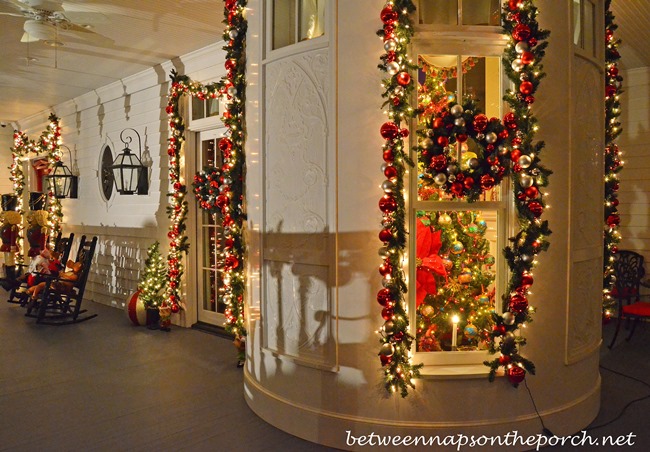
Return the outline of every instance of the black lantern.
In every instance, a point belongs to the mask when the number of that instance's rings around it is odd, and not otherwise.
[[[65,198],[77,198],[77,183],[78,179],[76,175],[73,174],[69,167],[59,160],[55,164],[51,173],[46,177],[50,182],[51,189],[53,190],[55,197],[60,199]],[[72,158],[70,150],[67,146],[62,145],[61,147],[66,148],[70,156],[71,161],[72,163]]]
[[[122,195],[131,195],[133,194],[144,195],[148,194],[148,168],[142,164],[141,157],[141,139],[139,133],[130,127],[121,131],[120,138],[125,147],[117,156],[110,167],[113,172],[116,189]],[[131,130],[138,138],[138,149],[140,158],[133,153],[129,146],[134,138],[128,134],[124,134]]]

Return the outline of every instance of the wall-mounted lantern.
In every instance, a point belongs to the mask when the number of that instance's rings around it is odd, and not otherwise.
[[[62,199],[65,198],[77,198],[77,193],[78,177],[71,171],[69,167],[60,160],[55,163],[55,164],[51,173],[46,177],[50,182],[51,186],[56,198]],[[70,149],[64,145],[59,146],[66,149],[70,157],[70,162],[72,166],[72,155]]]
[[[122,195],[131,195],[133,194],[144,195],[148,194],[148,169],[142,162],[141,139],[139,133],[130,127],[121,131],[120,138],[125,147],[117,156],[110,168],[113,172],[116,189]],[[139,157],[134,154],[129,146],[133,140],[133,136],[128,134],[129,131],[133,132],[138,138],[138,149]]]

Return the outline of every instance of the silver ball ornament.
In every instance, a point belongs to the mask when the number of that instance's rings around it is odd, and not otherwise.
[[[465,119],[461,117],[460,118],[456,118],[454,121],[455,126],[461,127],[465,126]]]
[[[502,316],[504,324],[508,325],[512,325],[514,324],[516,319],[515,315],[511,312],[505,312]]]
[[[493,132],[488,132],[485,137],[485,141],[490,144],[492,144],[496,142],[498,138],[497,134]]]
[[[523,41],[519,41],[515,46],[515,51],[519,54],[521,54],[528,50],[529,50],[529,46],[527,42]]]
[[[434,181],[436,184],[436,185],[440,186],[444,185],[447,181],[447,176],[443,173],[439,173],[434,176]]]
[[[463,113],[463,108],[461,105],[457,104],[453,106],[450,111],[452,115],[456,117],[460,117]]]
[[[397,48],[397,43],[395,40],[391,39],[384,43],[384,49],[388,52],[395,51]]]
[[[387,64],[386,67],[387,72],[391,75],[396,75],[400,70],[400,65],[396,62],[391,62]]]
[[[392,356],[394,353],[394,346],[390,343],[385,343],[381,346],[380,351],[380,355],[388,357]]]
[[[534,182],[534,178],[529,175],[525,173],[521,173],[519,176],[519,181],[520,185],[524,188],[528,188],[532,186]]]
[[[231,86],[227,88],[227,95],[231,97],[235,97],[237,94],[237,89],[233,86]]]
[[[480,165],[480,163],[478,159],[476,158],[470,158],[467,162],[468,167],[474,170],[478,168]]]
[[[521,59],[516,59],[512,61],[511,65],[512,69],[516,72],[521,72],[522,68],[523,70],[524,65]]]
[[[384,331],[387,335],[391,335],[394,334],[395,330],[395,325],[393,321],[391,320],[389,320],[385,322],[383,327]]]
[[[389,256],[389,251],[387,247],[381,247],[380,249],[379,247],[378,253],[380,257],[385,258]]]
[[[432,148],[434,144],[433,140],[429,137],[427,137],[423,140],[422,141],[422,146],[426,149]]]
[[[528,168],[532,164],[532,160],[530,156],[526,155],[522,155],[518,160],[518,164],[523,168]]]
[[[455,164],[449,164],[447,167],[447,173],[451,175],[455,175],[458,171],[458,166]]]
[[[403,87],[398,85],[393,90],[393,95],[396,96],[400,97],[404,95],[404,89]]]
[[[393,182],[389,180],[385,180],[382,184],[382,190],[386,193],[391,193],[393,192],[395,188],[395,184]]]
[[[236,30],[231,30],[230,32],[229,30],[229,35],[230,39],[234,39],[237,38],[238,34],[238,31]]]

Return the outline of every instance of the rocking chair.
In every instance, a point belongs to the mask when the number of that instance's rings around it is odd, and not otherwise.
[[[17,304],[25,305],[28,300],[28,298],[24,291],[27,287],[26,282],[22,284],[14,279],[21,275],[16,274],[11,284],[14,286],[9,289],[9,298],[6,302]],[[69,237],[62,237],[60,231],[55,241],[53,251],[59,253],[61,262],[66,263],[74,240],[74,233],[71,233]],[[28,265],[20,264],[16,266],[21,268],[21,274]]]
[[[644,262],[644,257],[636,252],[627,250],[622,250],[617,253],[618,257],[613,264],[616,278],[615,284],[612,294],[617,300],[618,304],[618,315],[617,324],[614,336],[608,348],[612,348],[617,338],[623,318],[628,319],[634,319],[631,330],[626,340],[629,341],[633,334],[637,325],[639,318],[645,317],[646,318],[650,317],[650,302],[640,301],[640,288],[643,277],[645,275]]]
[[[27,306],[26,316],[35,317],[38,323],[44,324],[59,325],[77,323],[94,318],[97,314],[82,316],[86,311],[81,306],[88,277],[98,238],[94,236],[91,241],[87,241],[84,236],[81,241],[75,261],[81,264],[81,268],[75,281],[66,280],[59,277],[46,279],[45,286],[38,299],[32,299]]]

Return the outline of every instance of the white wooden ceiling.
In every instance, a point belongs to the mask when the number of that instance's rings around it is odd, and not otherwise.
[[[221,39],[223,6],[223,0],[0,0],[0,13],[19,13],[18,7],[21,2],[37,6],[61,5],[65,14],[75,23],[92,26],[89,32],[61,32],[56,38],[64,44],[58,47],[50,47],[41,42],[21,43],[25,18],[0,14],[0,122],[10,122],[25,118],[65,101],[194,50],[200,49]],[[618,36],[623,40],[621,66],[625,69],[650,66],[650,0],[613,0],[612,8],[619,26]]]

